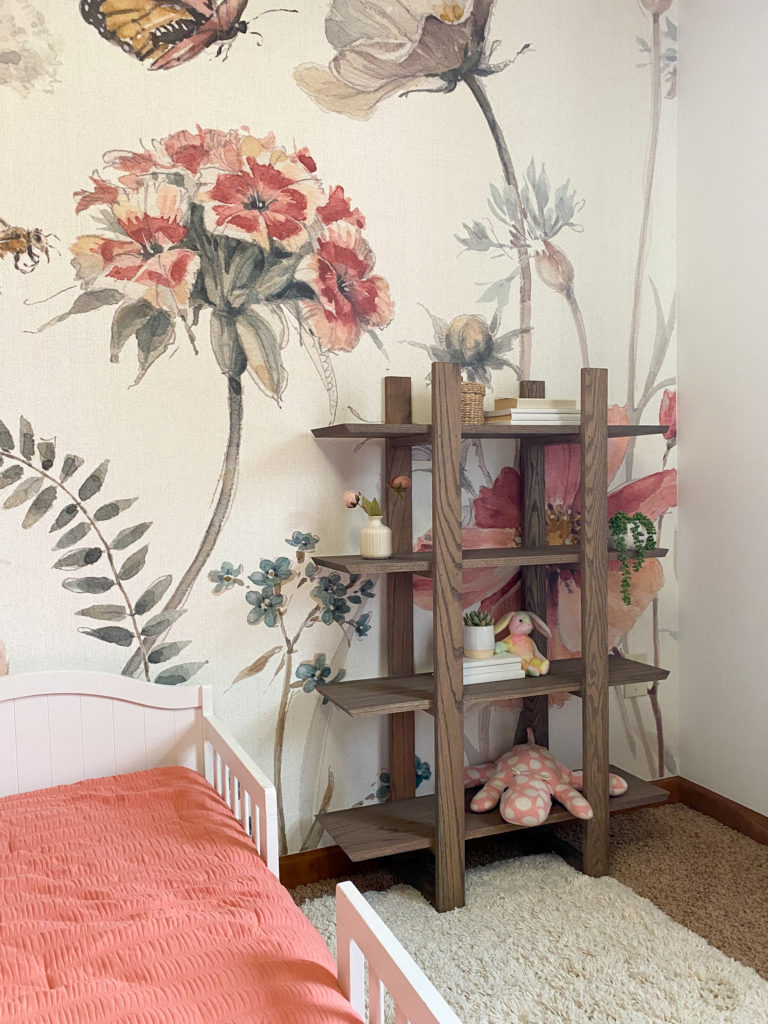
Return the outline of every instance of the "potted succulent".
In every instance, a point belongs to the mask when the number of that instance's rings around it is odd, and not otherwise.
[[[471,659],[484,659],[491,658],[494,653],[495,640],[494,621],[488,613],[475,610],[465,613],[464,617],[463,638],[464,656]]]
[[[621,580],[620,589],[623,602],[629,606],[631,602],[631,572],[638,572],[644,563],[646,554],[655,547],[656,535],[655,527],[649,518],[640,512],[628,514],[620,510],[610,518],[608,523],[610,536],[617,554],[621,569]]]

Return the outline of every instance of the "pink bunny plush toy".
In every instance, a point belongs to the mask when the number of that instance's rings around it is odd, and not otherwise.
[[[534,826],[543,823],[550,813],[553,798],[559,801],[575,817],[586,820],[592,818],[593,812],[589,803],[579,791],[583,785],[582,773],[573,771],[558,762],[546,748],[535,744],[532,730],[528,728],[528,743],[514,747],[495,762],[465,768],[464,777],[465,789],[485,783],[471,801],[470,807],[473,812],[486,812],[500,804],[500,815],[509,823],[524,826]],[[628,788],[626,781],[617,775],[609,774],[609,794],[613,796],[623,794]]]
[[[495,653],[510,652],[518,655],[521,659],[523,671],[528,675],[534,677],[545,675],[549,672],[550,663],[537,649],[530,635],[534,628],[550,639],[551,633],[544,621],[533,613],[518,611],[509,613],[501,618],[495,625],[495,634],[498,639],[495,648]]]

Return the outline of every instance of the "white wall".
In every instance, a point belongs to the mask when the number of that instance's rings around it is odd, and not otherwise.
[[[765,42],[768,37],[768,8],[763,0],[695,0],[682,9],[679,130],[679,377],[681,398],[680,583],[681,643],[680,774],[763,813],[768,813],[765,770],[768,765],[768,682],[765,661],[767,551],[763,542],[768,494],[765,448],[768,437],[765,402],[768,373],[768,203],[764,200],[768,154],[768,68],[765,61]]]

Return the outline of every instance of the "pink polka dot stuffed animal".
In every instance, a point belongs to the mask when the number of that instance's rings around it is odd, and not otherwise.
[[[550,813],[553,798],[559,801],[575,817],[586,820],[592,818],[593,812],[589,803],[579,791],[583,785],[582,773],[573,771],[558,762],[547,748],[535,744],[532,730],[528,728],[528,743],[514,747],[495,762],[465,768],[464,777],[465,789],[485,783],[471,801],[470,807],[473,812],[486,812],[499,805],[501,816],[509,823],[524,826],[534,826],[543,823]],[[609,774],[609,794],[613,796],[623,794],[628,788],[626,781],[617,775]]]

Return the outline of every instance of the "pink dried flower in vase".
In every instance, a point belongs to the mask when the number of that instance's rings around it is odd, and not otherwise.
[[[401,499],[403,496],[403,492],[411,487],[411,478],[405,475],[401,475],[393,478],[388,485]]]
[[[360,502],[361,492],[351,489],[344,492],[343,499],[344,505],[348,508],[355,508]]]

